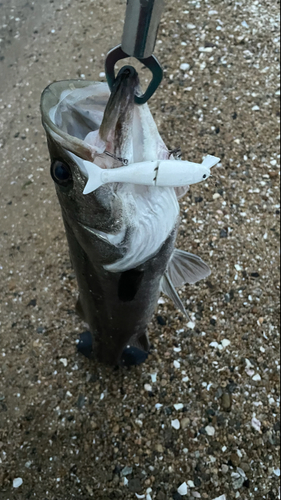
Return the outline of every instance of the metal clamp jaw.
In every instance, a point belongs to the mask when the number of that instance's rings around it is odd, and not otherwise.
[[[141,96],[135,95],[135,103],[139,105],[144,104],[147,102],[157,89],[161,82],[163,77],[163,71],[161,66],[156,57],[152,55],[150,57],[143,59],[137,59],[153,73],[153,77],[145,93]],[[112,91],[115,80],[115,64],[120,60],[129,57],[122,49],[121,44],[110,51],[107,56],[105,64],[105,71],[108,84],[111,91]]]
[[[156,57],[152,54],[155,46],[158,29],[164,4],[164,0],[127,0],[127,5],[125,22],[122,43],[110,51],[107,56],[105,66],[105,70],[108,83],[111,91],[115,80],[115,72],[114,68],[117,61],[129,57],[134,57],[137,59],[152,72],[153,77],[145,93],[141,96],[135,96],[135,102],[138,104],[145,104],[157,89],[163,77],[163,71]]]

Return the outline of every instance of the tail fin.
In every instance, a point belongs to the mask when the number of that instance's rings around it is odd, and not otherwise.
[[[215,157],[210,155],[209,155],[203,160],[202,165],[210,169],[211,168],[216,165],[216,164],[220,162],[220,158]]]
[[[88,176],[88,181],[84,189],[83,194],[85,195],[90,193],[94,191],[100,187],[103,183],[102,178],[102,174],[103,170],[99,167],[93,163],[85,160],[83,160],[83,164]]]

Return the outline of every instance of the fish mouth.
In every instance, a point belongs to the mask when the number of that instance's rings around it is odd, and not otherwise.
[[[83,140],[88,133],[99,129],[102,122],[105,109],[109,99],[110,93],[107,83],[79,80],[69,80],[51,83],[42,93],[40,106],[43,126],[48,134],[61,146],[84,160],[92,161],[94,156],[97,154],[97,150],[92,147]]]

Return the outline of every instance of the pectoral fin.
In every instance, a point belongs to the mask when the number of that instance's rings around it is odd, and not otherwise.
[[[209,266],[199,257],[190,253],[181,250],[175,249],[169,262],[167,270],[161,280],[160,287],[161,292],[168,296],[174,303],[177,308],[188,318],[188,315],[180,298],[175,288],[176,287],[180,287],[186,284],[193,284],[200,280],[205,278],[211,274]]]
[[[187,318],[189,317],[181,300],[177,292],[174,287],[172,282],[167,272],[166,271],[162,278],[160,284],[160,291],[166,295],[173,301],[175,305]]]
[[[212,273],[208,265],[199,257],[190,253],[181,250],[175,249],[171,259],[170,259],[167,270],[168,275],[174,287],[180,287],[186,284],[193,284],[207,277]]]

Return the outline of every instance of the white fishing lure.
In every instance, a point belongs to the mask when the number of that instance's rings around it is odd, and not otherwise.
[[[83,194],[88,194],[94,191],[104,184],[118,182],[161,187],[180,187],[195,184],[207,179],[210,175],[210,169],[218,163],[221,159],[208,155],[201,164],[186,161],[170,160],[145,161],[138,163],[133,163],[127,166],[111,169],[102,169],[95,164],[84,159],[83,162],[88,177],[88,181],[84,189]]]

